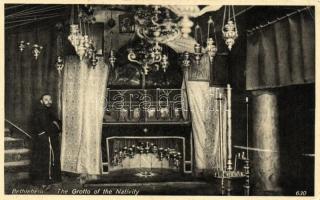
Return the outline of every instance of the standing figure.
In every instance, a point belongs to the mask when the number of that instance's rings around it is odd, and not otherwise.
[[[31,181],[35,184],[40,184],[45,189],[49,189],[51,184],[61,182],[61,176],[60,153],[60,148],[59,135],[61,131],[61,125],[60,121],[56,118],[52,111],[51,104],[52,106],[52,99],[50,94],[45,94],[41,96],[40,101],[39,107],[36,111],[34,117],[34,127],[33,148],[32,153],[30,175]]]

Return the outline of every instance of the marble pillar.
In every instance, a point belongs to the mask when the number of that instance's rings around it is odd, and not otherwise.
[[[249,153],[251,153],[250,158],[252,162],[252,172],[254,188],[255,190],[263,192],[279,192],[282,190],[279,186],[280,166],[279,139],[278,112],[277,97],[275,93],[270,91],[256,91],[252,93],[252,142],[253,150]]]

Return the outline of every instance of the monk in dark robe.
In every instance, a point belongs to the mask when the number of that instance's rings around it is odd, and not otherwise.
[[[31,181],[35,184],[40,184],[45,189],[49,189],[51,184],[61,182],[60,150],[59,135],[61,131],[61,125],[60,121],[56,118],[52,111],[52,99],[49,94],[45,94],[41,96],[39,108],[36,111],[34,117],[34,127],[33,148],[32,153],[30,175]]]

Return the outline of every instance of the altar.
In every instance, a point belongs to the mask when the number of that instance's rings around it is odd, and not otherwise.
[[[244,186],[248,194],[250,188],[249,177],[250,173],[249,166],[248,152],[234,152],[232,147],[231,98],[231,84],[225,83],[214,85],[210,82],[215,79],[212,71],[217,53],[217,47],[215,42],[212,18],[208,18],[208,38],[204,47],[197,40],[200,33],[200,27],[196,26],[195,37],[188,37],[187,33],[180,32],[178,24],[170,22],[170,12],[166,7],[139,7],[135,15],[135,31],[132,38],[125,40],[116,48],[110,43],[110,49],[102,54],[86,55],[82,55],[77,46],[78,30],[76,26],[71,26],[72,32],[69,38],[80,57],[66,62],[65,79],[69,81],[65,90],[71,98],[65,98],[64,110],[68,133],[68,137],[64,137],[62,165],[65,170],[85,174],[92,174],[109,184],[116,182],[123,184],[137,181],[146,184],[153,180],[163,183],[180,180],[184,183],[188,177],[192,182],[199,177],[208,177],[220,182],[222,188],[230,188],[228,183],[235,179],[245,180]],[[79,155],[68,154],[64,148],[79,151]],[[79,103],[75,104],[69,99],[77,99],[79,96]],[[102,84],[96,84],[97,77],[101,79]],[[231,49],[230,38],[227,48]],[[113,34],[110,33],[110,42],[113,38]],[[153,17],[146,17],[145,13]],[[80,64],[80,71],[76,67]],[[248,100],[244,102],[248,107]]]
[[[147,172],[150,176],[155,169],[169,169],[178,173],[192,173],[193,163],[193,148],[190,115],[187,105],[184,98],[184,90],[178,89],[161,89],[144,89],[114,90],[108,89],[108,97],[103,126],[102,137],[102,174],[107,174],[111,171],[127,169],[140,169],[141,172]]]

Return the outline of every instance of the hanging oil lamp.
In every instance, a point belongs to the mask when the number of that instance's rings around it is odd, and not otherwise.
[[[201,58],[202,54],[202,48],[200,44],[201,43],[202,45],[202,33],[201,28],[198,23],[195,27],[195,31],[194,29],[195,35],[195,39],[197,43],[194,46],[194,52],[196,64],[199,65],[200,63]],[[199,39],[199,34],[200,36],[200,42]]]
[[[73,5],[71,11],[70,28],[70,33],[68,37],[68,39],[74,48],[75,48],[76,52],[78,51],[78,47],[80,44],[80,36],[81,36],[80,32],[79,25],[74,23],[74,7]]]
[[[231,50],[238,36],[238,34],[236,22],[234,10],[234,7],[232,6],[228,6],[228,12],[227,11],[227,5],[224,10],[223,22],[222,27],[222,32],[225,43],[228,47],[228,48],[231,52]],[[225,24],[226,18],[226,14],[228,13],[228,19],[227,24]],[[232,15],[234,16],[231,16]]]
[[[84,47],[88,49],[89,48],[91,47],[91,43],[90,42],[89,37],[86,33],[84,36]]]
[[[188,52],[184,52],[183,55],[182,66],[186,69],[188,69],[190,66],[191,65],[190,56]]]
[[[93,70],[97,64],[98,60],[96,56],[96,54],[94,51],[91,58],[91,63],[93,67]]]
[[[61,56],[58,56],[57,58],[56,67],[59,73],[61,73],[61,72],[64,67],[64,62]]]
[[[214,21],[213,21],[211,16],[209,16],[208,25],[208,33],[206,45],[206,51],[209,57],[209,58],[210,63],[212,63],[214,58],[216,54],[218,49],[217,48],[212,37],[210,37],[210,31],[212,26],[214,36],[215,36],[214,25]]]
[[[112,69],[115,65],[116,59],[114,50],[111,50],[110,52],[109,61],[111,65]]]
[[[82,35],[80,38],[80,43],[77,49],[77,53],[79,56],[80,60],[83,60],[84,57],[86,52],[86,48],[84,42],[84,38]]]
[[[37,61],[39,54],[40,56],[41,51],[43,48],[43,47],[37,44],[34,44],[32,47],[32,53]]]
[[[74,47],[77,52],[77,47],[79,46],[80,40],[80,36],[79,25],[77,24],[71,24],[70,27],[70,36],[69,34],[68,39]]]
[[[236,28],[236,24],[231,20],[229,20],[227,24],[225,26],[225,31],[221,32],[223,33],[223,37],[225,40],[226,45],[227,45],[229,50],[231,50],[233,45],[234,45],[235,41],[235,40],[238,36],[238,34]]]
[[[214,44],[214,40],[212,38],[208,38],[207,40],[207,44],[206,48],[207,54],[208,54],[210,63],[212,63],[215,56],[217,52],[217,48]]]
[[[162,59],[161,66],[164,72],[166,72],[167,69],[169,65],[168,58],[166,55],[163,55]]]
[[[113,19],[112,14],[112,10],[110,10],[110,19],[108,20],[107,25],[108,25],[110,29],[114,27],[116,25],[116,21]]]
[[[200,63],[201,58],[202,54],[201,49],[201,45],[198,43],[197,42],[194,46],[194,52],[196,64],[199,65]]]
[[[18,46],[21,53],[22,52],[23,52],[26,47],[30,45],[30,43],[28,42],[23,41],[25,40],[21,40]]]

